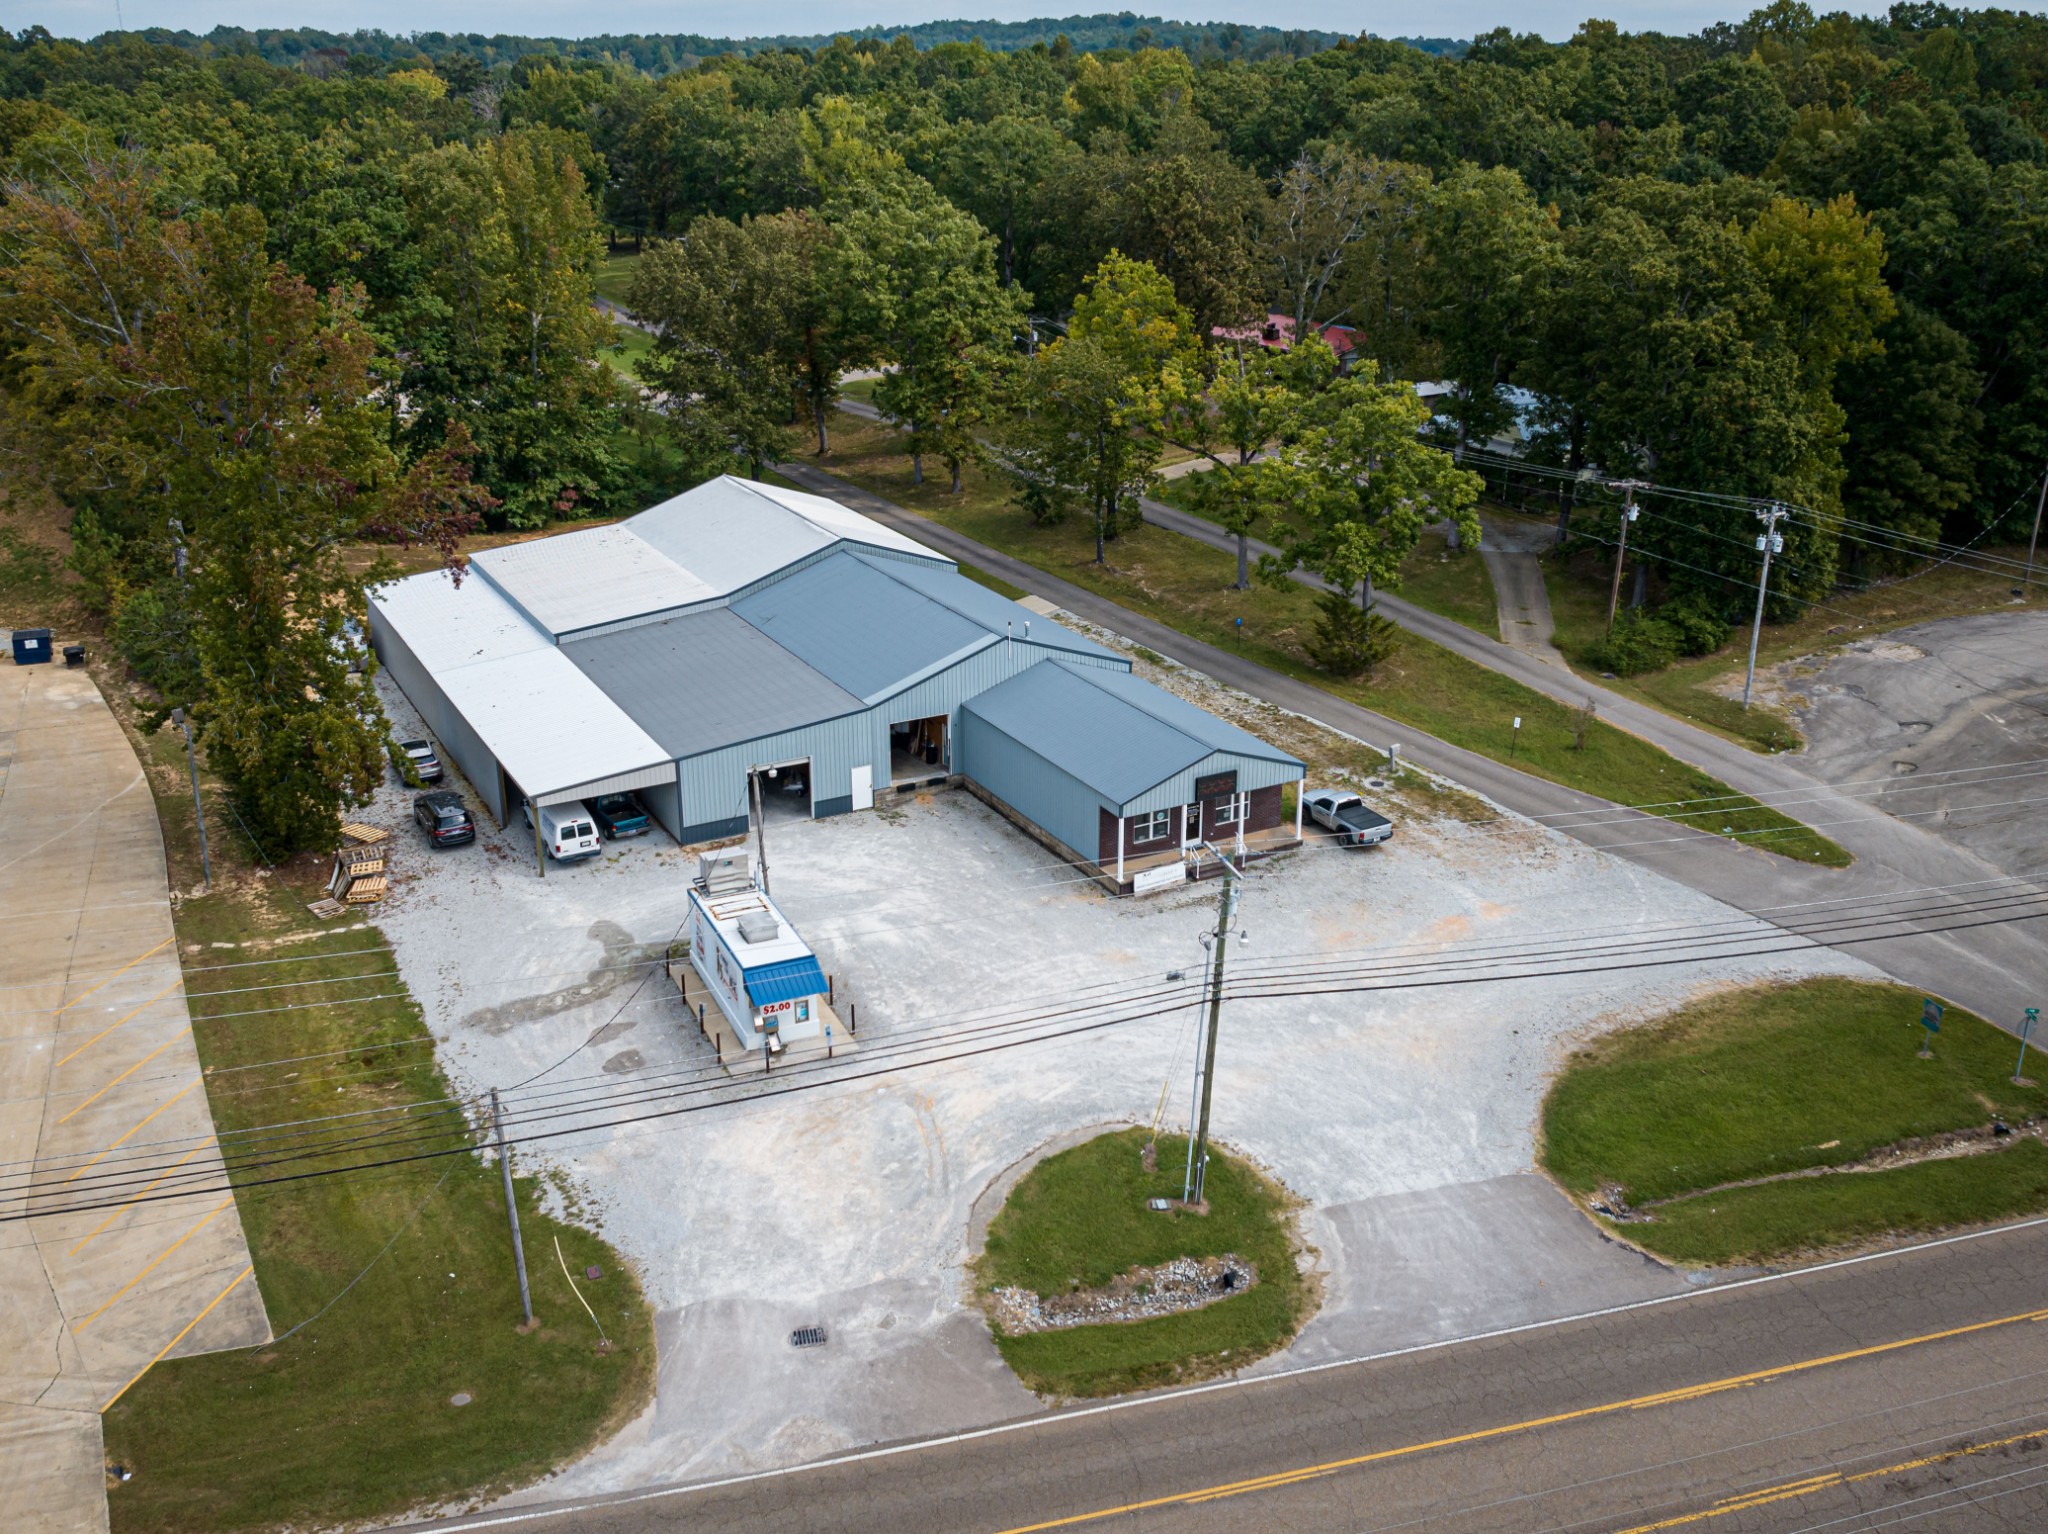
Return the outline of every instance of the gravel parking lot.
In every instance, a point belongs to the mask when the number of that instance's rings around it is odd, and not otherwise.
[[[1112,901],[965,792],[942,792],[872,813],[769,825],[773,892],[859,1010],[858,1081],[561,1138],[525,1156],[637,1263],[660,1316],[660,1398],[621,1438],[531,1496],[593,1491],[796,1461],[864,1443],[965,1427],[1040,1409],[1002,1367],[964,1290],[975,1206],[1009,1169],[1095,1126],[1188,1120],[1192,989],[1168,1008],[1118,1026],[938,1064],[889,1069],[891,1052],[918,1040],[970,1042],[991,1017],[1070,1009],[1090,987],[1163,989],[1168,971],[1199,972],[1218,887],[1208,883],[1137,901]],[[1535,1123],[1547,1075],[1571,1040],[1657,1012],[1712,986],[1773,975],[1868,971],[1821,952],[1723,963],[1344,994],[1315,983],[1227,1007],[1215,1094],[1215,1129],[1305,1199],[1304,1233],[1326,1275],[1326,1309],[1273,1369],[1681,1289],[1686,1281],[1605,1240],[1532,1171]],[[505,1088],[547,1071],[519,1100],[548,1089],[643,1091],[673,1107],[712,1059],[666,980],[639,959],[664,948],[680,926],[695,858],[656,834],[537,879],[525,828],[482,825],[477,846],[429,853],[408,821],[409,794],[391,787],[373,813],[398,830],[393,897],[377,912],[459,1089]],[[1666,923],[1730,919],[1728,908],[1542,829],[1504,816],[1464,824],[1477,802],[1424,789],[1392,802],[1400,834],[1371,852],[1322,841],[1251,870],[1240,907],[1242,974],[1404,953],[1442,957],[1501,942],[1565,953],[1597,932],[1647,952]],[[1146,672],[1320,763],[1360,759],[1356,746],[1187,674]],[[828,1346],[793,1352],[786,1333],[808,1323],[827,1327]],[[401,696],[380,679],[400,733],[415,721]]]

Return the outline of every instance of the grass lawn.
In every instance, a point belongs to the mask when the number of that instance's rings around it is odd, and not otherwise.
[[[654,338],[644,331],[623,323],[614,323],[614,334],[618,349],[609,349],[604,352],[605,361],[635,383],[644,383],[645,379],[641,371],[641,364],[653,349]]]
[[[640,252],[623,249],[605,257],[598,269],[595,285],[598,295],[616,304],[624,306],[640,257]]]
[[[1623,803],[1651,806],[1713,798],[1720,810],[1706,824],[1764,849],[1834,867],[1850,861],[1843,850],[1790,818],[1736,795],[1716,778],[1679,762],[1636,736],[1595,720],[1582,751],[1574,748],[1575,710],[1419,638],[1409,636],[1394,657],[1367,680],[1339,680],[1315,669],[1302,648],[1315,619],[1312,594],[1298,585],[1233,591],[1234,557],[1175,533],[1144,525],[1109,543],[1105,565],[1095,565],[1091,528],[1078,517],[1055,527],[1036,527],[1010,502],[1006,486],[969,466],[962,495],[952,495],[936,468],[916,487],[894,432],[842,414],[833,419],[833,452],[810,462],[982,542],[1202,640],[1242,652],[1270,667],[1497,760],[1510,759],[1515,716],[1524,720],[1514,764],[1525,771]]]
[[[1146,1173],[1140,1155],[1148,1134],[1136,1128],[1104,1135],[1046,1159],[1023,1177],[993,1221],[976,1273],[982,1290],[1014,1286],[1048,1297],[1079,1287],[1096,1288],[1134,1267],[1156,1265],[1177,1258],[1235,1255],[1257,1266],[1260,1281],[1244,1294],[1191,1312],[1147,1320],[996,1337],[997,1347],[1025,1384],[1043,1393],[1071,1397],[1117,1394],[1240,1367],[1285,1345],[1309,1314],[1311,1296],[1296,1267],[1287,1193],[1254,1170],[1212,1147],[1207,1183],[1208,1215],[1150,1211],[1148,1197],[1180,1197],[1187,1138],[1162,1136],[1157,1143],[1157,1171]]]
[[[1645,1248],[1691,1263],[1755,1260],[1894,1230],[1924,1230],[2048,1206],[2048,1172],[2040,1143],[2023,1140],[2007,1151],[1879,1171],[1847,1171],[1732,1188],[1730,1184],[1855,1163],[1899,1142],[2005,1121],[2016,1124],[2048,1112],[2048,1090],[2011,1084],[2018,1048],[2012,1037],[1960,1009],[1948,1009],[1930,1059],[1919,1059],[1921,993],[1891,984],[1826,978],[1741,989],[1687,1007],[1661,1022],[1609,1036],[1576,1053],[1550,1092],[1544,1111],[1544,1164],[1568,1190],[1583,1197],[1611,1187],[1652,1219],[1620,1227]]]
[[[1765,625],[1758,643],[1758,670],[1897,628],[1946,617],[2009,609],[2012,605],[2010,578],[1946,566],[1916,577],[1858,591],[1840,591],[1793,622]],[[1739,685],[1747,664],[1748,623],[1744,620],[1731,634],[1727,644],[1710,656],[1680,661],[1665,670],[1607,682],[1607,686],[1761,751],[1793,749],[1802,741],[1795,724],[1783,711],[1757,702],[1746,712],[1740,705]],[[1556,629],[1555,642],[1574,667],[1597,676],[1584,654],[1604,634],[1613,551],[1602,546],[1542,560]],[[1989,553],[2024,559],[2024,547],[1986,549]],[[1633,563],[1624,576],[1623,602],[1629,600]]]
[[[102,1420],[108,1455],[135,1473],[108,1493],[114,1531],[221,1531],[390,1519],[418,1505],[458,1501],[534,1479],[620,1427],[650,1398],[655,1363],[650,1310],[630,1269],[599,1237],[543,1213],[538,1186],[522,1177],[517,1189],[538,1330],[523,1337],[498,1169],[469,1155],[247,1191],[237,1201],[267,1313],[276,1335],[318,1315],[302,1332],[262,1348],[171,1360],[154,1367]],[[438,1102],[450,1094],[423,1025],[378,931],[323,928],[306,912],[320,869],[305,859],[266,872],[212,784],[207,798],[215,892],[181,900],[175,921],[212,1113],[221,1133],[345,1112]],[[198,888],[196,837],[176,731],[137,740],[163,816],[174,888]],[[565,1281],[555,1242],[618,1348],[600,1355],[596,1330]],[[117,682],[103,671],[99,679],[125,717]],[[216,968],[275,959],[261,968]]]

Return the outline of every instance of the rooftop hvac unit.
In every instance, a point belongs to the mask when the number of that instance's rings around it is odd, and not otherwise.
[[[763,911],[746,913],[738,919],[737,929],[742,940],[750,944],[772,942],[776,940],[782,928],[774,913]]]
[[[698,882],[708,894],[717,895],[733,893],[752,888],[754,884],[749,853],[742,850],[701,854]]]

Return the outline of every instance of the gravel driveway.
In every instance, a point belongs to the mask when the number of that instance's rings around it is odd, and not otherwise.
[[[1182,1004],[1116,1027],[947,1063],[882,1072],[889,1050],[914,1039],[966,1041],[993,1016],[1072,1008],[1090,987],[1159,988],[1170,970],[1199,973],[1216,884],[1131,901],[1110,900],[968,794],[942,791],[891,810],[769,825],[773,892],[859,1010],[862,1079],[760,1102],[581,1133],[523,1155],[637,1264],[659,1314],[659,1400],[613,1443],[527,1498],[595,1491],[797,1461],[859,1444],[971,1426],[1040,1409],[1004,1370],[966,1297],[970,1226],[984,1191],[1051,1142],[1100,1125],[1187,1121],[1194,1006]],[[1669,1291],[1685,1281],[1606,1241],[1532,1170],[1535,1124],[1546,1079],[1573,1039],[1655,1013],[1715,985],[1761,976],[1868,971],[1824,952],[1769,959],[1415,989],[1234,1001],[1226,1010],[1215,1094],[1215,1132],[1298,1192],[1329,1300],[1292,1351],[1265,1367],[1395,1346]],[[644,962],[678,931],[694,859],[659,834],[537,879],[522,826],[450,852],[427,852],[406,820],[408,795],[388,788],[372,817],[398,826],[393,897],[377,912],[459,1090],[511,1085],[550,1070],[532,1089],[652,1091],[710,1059],[672,991]],[[1473,812],[1474,800],[1424,793],[1393,805],[1400,831],[1392,844],[1361,853],[1322,841],[1251,869],[1240,906],[1242,971],[1282,971],[1405,949],[1427,958],[1505,942],[1562,954],[1596,931],[1647,953],[1663,924],[1736,916],[1708,898],[1511,816],[1470,825],[1429,811]],[[1192,675],[1146,665],[1146,673],[1321,763],[1357,758],[1357,746]],[[808,1323],[828,1328],[827,1346],[793,1352],[786,1333]],[[379,678],[401,735],[417,723],[401,696]]]

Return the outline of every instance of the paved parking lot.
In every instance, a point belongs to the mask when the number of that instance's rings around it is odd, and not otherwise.
[[[23,1173],[33,1157],[38,1203],[130,1158],[183,1157],[188,1170],[219,1164],[174,942],[162,842],[154,806],[133,750],[86,673],[43,665],[0,669],[0,962],[0,1211],[14,1215],[26,1208]],[[263,1341],[270,1334],[233,1200],[214,1193],[0,1224],[0,1470],[10,1530],[76,1531],[107,1526],[99,1413],[156,1359]]]
[[[886,1070],[889,1051],[917,1039],[968,1039],[993,1016],[1073,1008],[1089,988],[1152,989],[1172,970],[1198,971],[1218,887],[1210,883],[1138,901],[1112,901],[965,792],[940,792],[892,810],[769,826],[773,892],[859,1010],[862,1079],[749,1104],[582,1132],[538,1152],[561,1192],[636,1261],[660,1316],[659,1401],[614,1443],[548,1486],[547,1496],[789,1462],[866,1442],[964,1427],[1038,1409],[1002,1368],[965,1293],[974,1208],[1008,1169],[1092,1125],[1186,1121],[1195,1008],[1185,1004],[1116,1027],[942,1064]],[[1296,995],[1229,1005],[1214,1097],[1219,1137],[1263,1163],[1308,1203],[1303,1230],[1327,1276],[1325,1309],[1273,1368],[1456,1335],[1671,1291],[1687,1280],[1605,1240],[1533,1171],[1534,1127],[1547,1077],[1568,1042],[1738,979],[1858,969],[1836,954],[1422,989]],[[634,961],[675,936],[694,859],[657,836],[537,879],[524,830],[485,830],[478,846],[432,854],[402,830],[393,897],[378,914],[460,1088],[505,1087],[548,1072],[528,1090],[646,1092],[642,1107],[678,1106],[710,1055],[664,982]],[[1727,907],[1521,821],[1462,824],[1408,809],[1390,846],[1357,853],[1316,838],[1301,852],[1253,867],[1240,909],[1242,973],[1296,971],[1404,950],[1425,958],[1501,941],[1566,954],[1596,931],[1647,951],[1663,923],[1733,918]],[[1232,716],[1303,751],[1304,724],[1238,698]],[[831,1330],[828,1347],[794,1354],[785,1335],[808,1322]],[[406,795],[389,790],[378,816],[401,824]],[[412,716],[387,690],[401,729]]]

